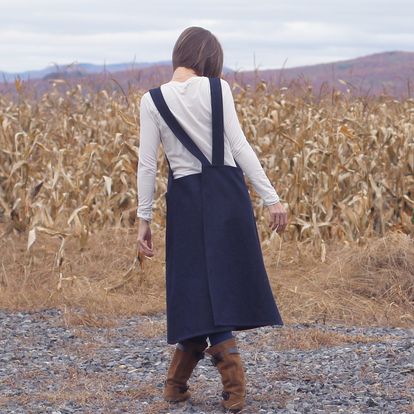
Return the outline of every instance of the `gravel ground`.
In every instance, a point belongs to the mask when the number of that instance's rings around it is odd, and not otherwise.
[[[162,398],[162,385],[174,347],[165,342],[165,315],[122,317],[112,326],[101,321],[102,327],[66,325],[63,311],[58,308],[32,312],[12,312],[0,310],[0,413],[223,413],[220,403],[221,382],[218,372],[207,357],[199,362],[189,382],[192,397],[189,401],[176,404],[164,402]],[[331,326],[320,324],[293,324],[275,328],[266,327],[235,333],[245,368],[247,384],[247,405],[243,413],[414,413],[414,330],[394,328]],[[302,349],[305,342],[310,344],[309,349]]]

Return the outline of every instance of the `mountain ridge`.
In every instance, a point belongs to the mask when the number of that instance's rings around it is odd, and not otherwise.
[[[405,96],[411,97],[414,91],[414,52],[395,50],[379,52],[354,58],[300,66],[237,71],[227,67],[223,67],[223,74],[228,81],[255,85],[259,81],[263,80],[279,87],[288,87],[299,78],[304,79],[316,90],[328,85],[343,91],[351,91],[358,94],[365,94],[369,93],[378,94],[384,92],[398,97]],[[169,80],[172,75],[172,65],[170,59],[154,62],[137,62],[106,64],[74,63],[63,65],[54,65],[40,70],[12,73],[0,72],[0,77],[5,81],[0,85],[4,86],[18,78],[35,84],[42,89],[46,89],[40,82],[49,82],[54,79],[75,79],[86,77],[101,82],[102,78],[116,77],[117,85],[126,86],[133,84],[145,89],[156,86]]]

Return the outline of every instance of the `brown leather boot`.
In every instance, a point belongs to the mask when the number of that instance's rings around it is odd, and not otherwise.
[[[244,367],[236,343],[236,339],[233,337],[208,348],[205,352],[211,355],[211,362],[220,371],[223,387],[222,395],[223,399],[221,403],[224,408],[233,412],[238,412],[244,407],[246,394],[245,385]]]
[[[164,400],[171,402],[177,402],[186,400],[191,396],[187,382],[199,360],[204,358],[204,352],[203,352],[208,345],[207,341],[200,343],[194,342],[190,340],[184,340],[183,344],[179,343],[177,344],[170,364],[165,382],[164,391]]]

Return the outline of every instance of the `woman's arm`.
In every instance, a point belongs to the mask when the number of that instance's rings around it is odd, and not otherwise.
[[[152,220],[152,207],[155,188],[157,167],[157,158],[160,142],[160,132],[157,120],[151,110],[150,105],[148,92],[141,97],[140,106],[140,131],[139,156],[137,170],[137,191],[138,201],[137,216],[149,222]]]
[[[265,206],[271,205],[280,202],[279,197],[275,189],[270,182],[255,152],[247,140],[239,122],[231,89],[227,81],[221,79],[223,95],[224,124],[225,134],[229,141],[233,156],[251,182],[255,190],[261,197]]]

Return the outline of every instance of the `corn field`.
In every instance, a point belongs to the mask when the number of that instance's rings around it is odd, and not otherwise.
[[[391,97],[361,98],[337,91],[316,97],[311,88],[290,86],[281,88],[258,81],[256,86],[232,83],[236,107],[243,130],[288,211],[288,228],[282,233],[270,232],[267,221],[267,212],[247,177],[270,282],[286,321],[319,321],[407,326],[413,324],[414,214],[414,100],[398,101]],[[137,216],[136,172],[139,143],[139,104],[143,90],[117,90],[77,81],[53,80],[46,91],[34,92],[17,80],[13,97],[0,94],[0,250],[0,308],[19,309],[58,306],[69,312],[73,309],[84,309],[86,321],[98,320],[98,315],[148,314],[165,310],[165,196],[168,168],[162,148],[159,153],[153,220],[151,226],[155,255],[147,260],[136,254]]]
[[[257,154],[268,176],[288,209],[289,226],[281,237],[287,240],[309,241],[322,255],[325,241],[363,242],[374,236],[397,230],[410,235],[414,234],[414,100],[398,101],[391,97],[357,98],[335,91],[328,97],[317,100],[310,91],[300,95],[291,93],[288,88],[276,89],[262,82],[254,89],[235,84],[233,92],[240,121],[247,138]],[[0,220],[6,224],[6,232],[27,232],[27,248],[34,244],[38,231],[64,239],[69,236],[77,238],[81,248],[85,246],[91,233],[105,227],[132,227],[136,221],[137,196],[136,187],[136,171],[139,141],[139,104],[142,91],[130,91],[126,94],[116,91],[91,92],[82,84],[68,86],[64,80],[53,81],[49,90],[38,98],[30,97],[17,81],[18,100],[0,95]],[[163,227],[165,215],[165,193],[168,168],[162,149],[159,154],[157,183],[154,198],[154,225]],[[265,246],[272,236],[267,228],[264,208],[247,178],[260,233]]]

